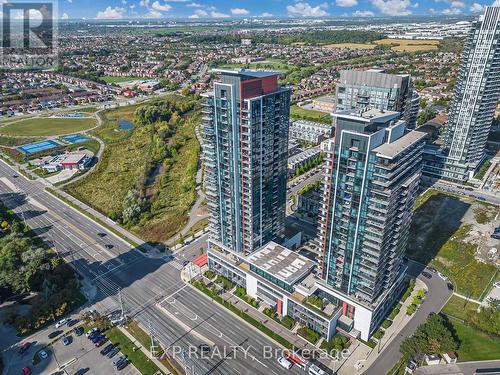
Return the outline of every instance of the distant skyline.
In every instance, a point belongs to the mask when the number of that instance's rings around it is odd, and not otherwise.
[[[495,5],[500,6],[500,0],[491,1],[477,0],[428,0],[424,1],[416,0],[336,0],[332,1],[310,0],[253,0],[249,1],[227,0],[97,0],[90,3],[86,0],[60,0],[58,6],[61,19],[126,19],[135,18],[164,19],[181,18],[195,20],[243,18],[251,18],[292,17],[296,18],[307,17],[317,18],[328,17],[361,17],[431,15],[441,15],[445,16],[479,14],[483,12],[486,5]]]

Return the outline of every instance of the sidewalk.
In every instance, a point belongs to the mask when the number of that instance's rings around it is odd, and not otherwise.
[[[402,305],[399,314],[395,318],[392,325],[389,328],[385,329],[385,333],[384,335],[375,348],[370,351],[368,355],[364,364],[364,368],[369,368],[375,361],[378,357],[380,353],[397,335],[401,330],[413,317],[413,315],[410,316],[406,314],[407,307],[411,304],[414,297],[418,291],[418,290],[423,289],[427,290],[427,285],[422,281],[416,278],[416,283],[413,291],[411,294]]]
[[[118,327],[121,332],[126,336],[143,352],[146,357],[150,360],[161,370],[163,374],[168,375],[172,375],[172,374],[157,358],[153,357],[151,357],[150,351],[143,347],[137,339],[129,333],[126,329],[122,327]]]
[[[231,292],[226,292],[222,296],[227,301],[259,322],[274,332],[278,334],[292,344],[298,349],[306,349],[311,352],[320,350],[319,348],[286,328],[279,323],[273,320],[258,310],[252,307]],[[319,362],[331,369],[335,369],[343,365],[348,359],[348,358],[337,361],[331,357],[326,358],[322,358]],[[184,268],[181,272],[181,279],[189,286],[208,299],[211,299],[209,297],[189,283],[189,279]],[[238,316],[234,315],[236,317],[253,329],[255,331],[271,340],[274,340],[258,329]],[[274,342],[279,346],[281,347],[280,343]],[[194,272],[192,276],[197,276]],[[226,309],[222,305],[221,309]],[[357,344],[354,342],[353,347]]]

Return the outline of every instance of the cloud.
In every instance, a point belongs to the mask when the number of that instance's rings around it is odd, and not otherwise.
[[[116,7],[112,8],[113,7],[109,6],[104,10],[102,11],[98,11],[97,15],[96,16],[97,19],[122,19],[125,12],[125,9],[120,7]]]
[[[247,9],[241,8],[232,8],[230,10],[233,15],[246,15],[250,13]]]
[[[69,19],[69,17],[68,12],[67,14],[66,12],[62,14],[61,19],[66,20],[64,19]]]
[[[191,15],[187,18],[195,19],[205,17],[209,16],[207,15],[209,14],[205,11],[201,9],[197,9],[193,12],[195,13]]]
[[[473,3],[470,8],[470,11],[474,13],[480,13],[484,11],[484,6],[481,4],[477,3]]]
[[[356,0],[336,0],[335,4],[338,6],[343,7],[352,7],[358,5],[358,1]]]
[[[186,5],[187,7],[200,8],[202,7],[202,4],[196,3],[197,2],[193,2],[191,3]]]
[[[67,0],[68,3],[72,3],[74,1],[72,0]],[[0,3],[1,3],[1,2],[0,1]]]
[[[410,0],[372,0],[372,4],[379,9],[381,13],[391,16],[405,16],[411,14],[411,11],[407,9],[412,5]]]
[[[127,0],[121,0],[122,5],[126,5],[127,4]]]
[[[461,1],[457,0],[451,2],[451,7],[454,8],[463,8],[465,7],[465,3]]]
[[[442,11],[443,16],[444,15],[457,15],[462,13],[462,11],[460,9],[456,8],[447,8]]]
[[[146,7],[149,6],[150,0],[140,0],[139,5]]]
[[[212,16],[210,17],[217,18],[227,18],[230,16],[226,14],[215,10],[214,10],[212,11],[211,11],[210,15]]]
[[[373,17],[374,15],[375,14],[371,11],[364,11],[358,10],[354,12],[353,11],[352,16],[357,17]]]
[[[492,5],[493,6],[500,6],[500,0],[496,0]]]
[[[293,5],[288,5],[286,8],[290,16],[314,17],[321,17],[328,16],[328,13],[324,10],[328,7],[328,3],[323,3],[317,6],[313,7],[309,3],[305,2],[298,2]]]
[[[159,11],[152,9],[150,9],[149,13],[144,17],[149,18],[160,18],[162,17],[162,13]]]
[[[172,6],[166,3],[162,5],[159,1],[155,1],[152,5],[152,9],[158,12],[166,12],[173,8],[172,7]]]
[[[268,12],[264,12],[258,17],[262,17],[264,18],[269,17],[273,17],[273,14]]]

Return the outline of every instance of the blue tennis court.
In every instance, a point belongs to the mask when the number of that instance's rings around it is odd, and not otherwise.
[[[71,135],[70,135],[62,137],[62,139],[68,142],[73,143],[80,143],[88,140],[91,138],[82,135],[80,134],[73,134]]]
[[[20,151],[26,154],[31,154],[51,149],[60,146],[60,144],[55,141],[51,140],[47,140],[45,141],[41,141],[23,145],[16,148]]]

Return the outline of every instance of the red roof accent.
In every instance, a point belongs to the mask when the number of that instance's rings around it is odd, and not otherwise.
[[[202,267],[208,264],[208,254],[206,253],[203,254],[197,257],[192,260],[192,263],[198,266],[198,267]]]

